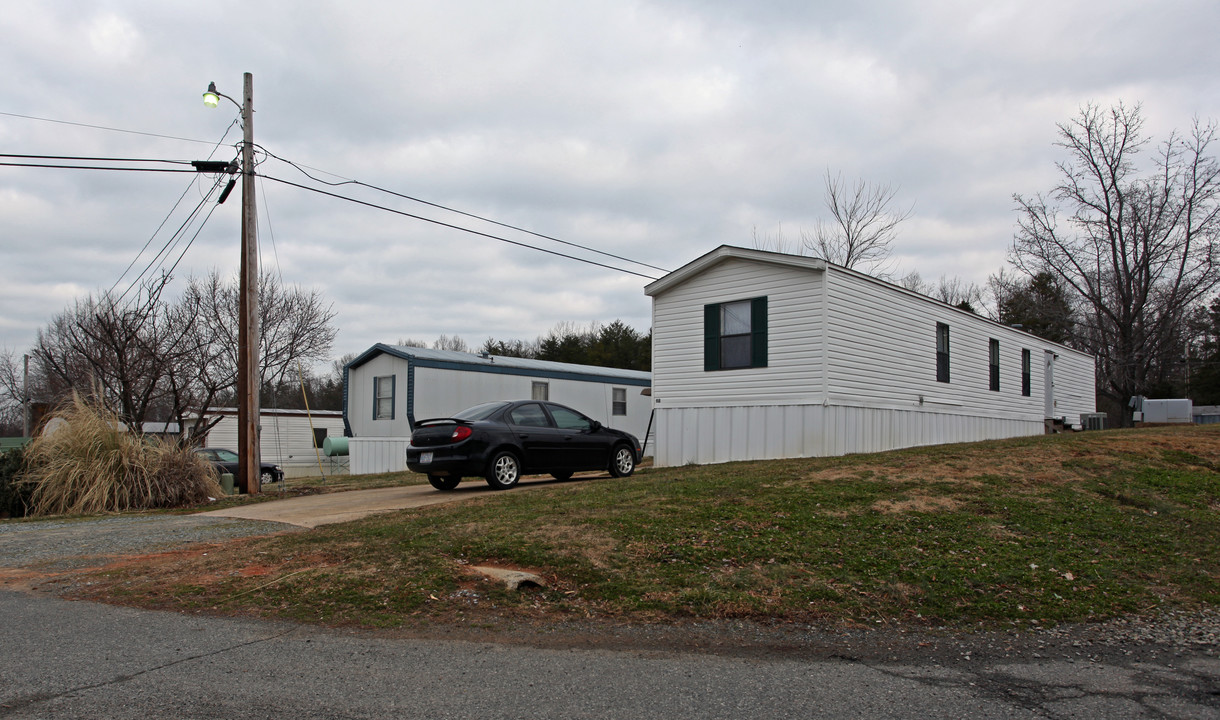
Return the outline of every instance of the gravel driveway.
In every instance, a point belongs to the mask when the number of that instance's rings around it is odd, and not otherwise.
[[[214,542],[237,538],[303,530],[299,527],[278,522],[193,515],[139,515],[76,519],[0,523],[0,567],[26,567],[35,565],[44,570],[66,570],[99,565],[115,556],[163,551],[197,543]]]

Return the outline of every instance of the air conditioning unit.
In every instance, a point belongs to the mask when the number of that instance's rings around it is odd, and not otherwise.
[[[1086,431],[1105,430],[1108,417],[1106,413],[1082,413],[1080,417],[1082,429]]]

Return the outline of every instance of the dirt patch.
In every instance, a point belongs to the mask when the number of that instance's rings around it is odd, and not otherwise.
[[[913,512],[927,513],[946,512],[958,509],[962,505],[959,501],[946,497],[933,497],[920,495],[901,501],[886,500],[878,501],[872,505],[872,509],[885,514],[903,514]]]

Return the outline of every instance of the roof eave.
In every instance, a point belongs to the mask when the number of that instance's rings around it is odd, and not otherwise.
[[[804,269],[812,271],[825,271],[827,264],[825,260],[814,257],[798,256],[726,245],[717,248],[646,286],[644,291],[647,296],[655,296],[664,292],[713,266],[730,259],[739,259]]]

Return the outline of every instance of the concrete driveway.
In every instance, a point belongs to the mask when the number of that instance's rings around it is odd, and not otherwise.
[[[200,513],[196,515],[279,522],[308,528],[354,520],[374,514],[435,504],[485,497],[504,492],[517,492],[562,483],[552,478],[539,476],[523,478],[515,488],[507,491],[494,491],[482,481],[476,478],[465,481],[453,491],[439,491],[426,484],[412,486],[349,491],[290,498]],[[605,476],[590,476],[561,482],[571,482]]]

